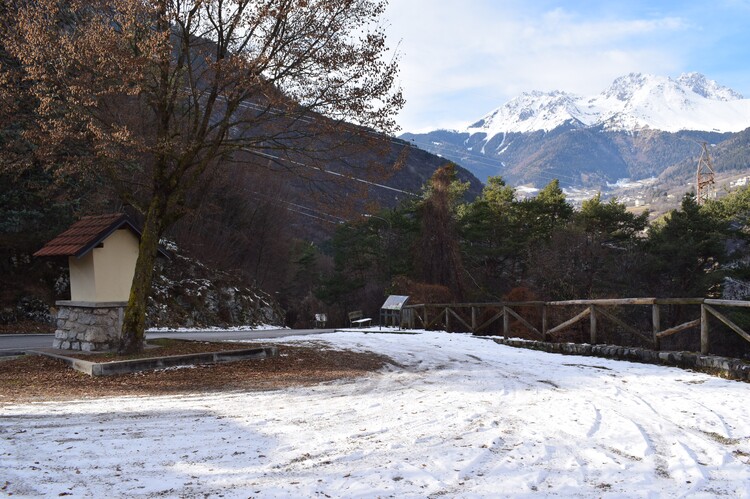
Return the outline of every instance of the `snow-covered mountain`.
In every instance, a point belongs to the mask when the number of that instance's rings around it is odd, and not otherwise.
[[[489,139],[498,133],[548,131],[567,123],[577,127],[592,127],[601,126],[608,130],[627,131],[647,128],[670,132],[685,130],[697,130],[721,132],[737,132],[750,126],[750,99],[744,99],[742,95],[698,73],[685,73],[674,79],[669,77],[632,73],[615,80],[609,88],[595,96],[578,96],[561,91],[524,93],[498,108],[462,131],[470,133],[486,133]]]
[[[523,93],[461,130],[438,130],[423,134],[404,133],[401,137],[428,151],[441,155],[467,168],[484,181],[488,176],[501,175],[513,184],[532,183],[538,185],[555,177],[569,186],[597,186],[626,177],[635,179],[657,176],[668,167],[700,153],[700,142],[719,143],[734,134],[750,127],[750,101],[737,92],[698,73],[685,73],[676,78],[636,73],[617,78],[604,92],[591,96],[578,96],[563,91]]]

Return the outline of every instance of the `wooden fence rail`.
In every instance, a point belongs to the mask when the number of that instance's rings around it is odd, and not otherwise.
[[[662,339],[692,328],[700,328],[700,351],[704,354],[709,353],[709,317],[712,316],[746,341],[750,343],[750,334],[714,307],[750,308],[750,301],[742,301],[696,298],[624,298],[620,299],[574,300],[546,302],[542,301],[406,305],[402,311],[401,324],[413,328],[419,326],[427,329],[441,325],[449,331],[452,323],[472,333],[479,333],[502,318],[502,335],[507,336],[510,331],[510,321],[514,320],[541,341],[550,341],[575,325],[588,318],[591,345],[597,343],[601,319],[611,322],[658,350]],[[651,331],[643,331],[623,321],[606,308],[623,306],[651,306]],[[688,305],[700,306],[700,317],[662,330],[662,306]],[[586,307],[572,317],[554,326],[549,323],[550,310]],[[523,311],[536,310],[532,317],[542,324],[534,325],[531,315]],[[488,315],[487,319],[480,323],[479,318]]]

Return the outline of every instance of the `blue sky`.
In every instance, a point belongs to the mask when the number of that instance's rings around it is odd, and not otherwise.
[[[698,71],[750,98],[750,0],[679,1],[595,0],[390,0],[385,20],[390,46],[397,49],[401,58],[400,80],[407,102],[398,120],[404,132],[458,126],[472,122],[524,91],[539,90],[562,90],[583,95],[600,93],[617,77],[634,71],[675,77],[684,72]]]

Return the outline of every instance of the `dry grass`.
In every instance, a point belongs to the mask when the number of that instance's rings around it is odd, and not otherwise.
[[[194,367],[128,374],[106,377],[92,377],[67,367],[61,361],[39,356],[25,356],[9,360],[0,360],[0,405],[20,402],[73,399],[131,395],[162,395],[180,393],[193,393],[235,390],[273,390],[362,376],[375,372],[393,362],[388,357],[372,353],[363,353],[327,349],[324,345],[302,346],[278,345],[279,357]],[[249,348],[263,345],[243,343],[242,347]],[[227,343],[216,344],[227,350]],[[187,347],[192,349],[201,344],[197,343]],[[209,351],[204,344],[201,351]]]

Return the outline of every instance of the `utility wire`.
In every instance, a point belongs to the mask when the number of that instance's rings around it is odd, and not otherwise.
[[[242,150],[281,161],[287,161],[299,165],[375,186],[410,195],[416,197],[420,196],[417,194],[384,185],[316,167],[310,166],[303,163],[247,149]],[[375,131],[366,130],[367,134],[383,139],[384,137],[392,144],[422,151],[430,152],[427,148],[435,145],[427,141],[413,138],[409,140],[386,136]],[[494,161],[486,156],[455,145],[440,142],[440,146],[453,151],[453,153],[471,157],[473,161],[487,167],[498,168],[500,160]],[[278,108],[247,102],[243,102],[238,105],[243,108],[261,112],[269,112],[282,117],[286,114],[284,110]],[[562,178],[572,182],[578,180],[575,176],[563,174],[551,174],[539,171],[535,176],[550,181]],[[314,115],[296,118],[302,122],[308,124],[314,124],[317,119]],[[419,148],[420,144],[426,148]]]
[[[367,130],[366,133],[376,136],[380,138],[386,137],[391,144],[429,152],[428,147],[435,145],[423,140],[412,139],[408,140],[385,136],[375,131]],[[487,167],[497,168],[498,164],[485,155],[481,155],[475,152],[451,144],[441,143],[441,147],[452,149],[455,154],[467,155],[473,158],[473,161]],[[243,108],[261,112],[269,112],[281,116],[285,114],[283,110],[276,108],[248,102],[243,102],[238,105]],[[537,176],[549,181],[557,179],[564,178],[572,182],[578,180],[575,176],[561,174],[553,175],[540,172]],[[313,116],[306,116],[297,118],[304,123],[311,124],[315,122],[317,118]],[[426,146],[420,149],[419,145]],[[503,163],[499,159],[497,163]],[[409,194],[417,196],[416,194],[410,193]]]
[[[310,208],[306,206],[270,196],[266,194],[255,191],[245,191],[251,194],[266,198],[271,200],[275,202],[280,202],[301,210],[314,213],[328,217],[332,219],[336,219],[336,221],[331,221],[331,223],[338,223],[347,222],[348,220],[338,216],[316,209]],[[287,207],[284,207],[290,211],[293,211],[297,213],[306,214],[296,210],[292,210]]]
[[[243,151],[273,160],[287,162],[299,166],[305,167],[332,175],[344,178],[384,189],[409,195],[415,197],[419,197],[418,194],[393,187],[387,185],[374,182],[330,170],[325,169],[321,167],[312,166],[305,163],[287,158],[285,158],[247,148],[242,148]]]
[[[308,213],[302,211],[296,210],[290,207],[285,207],[288,211],[296,213],[328,223],[335,225],[338,225],[343,222],[337,222],[327,219]]]

